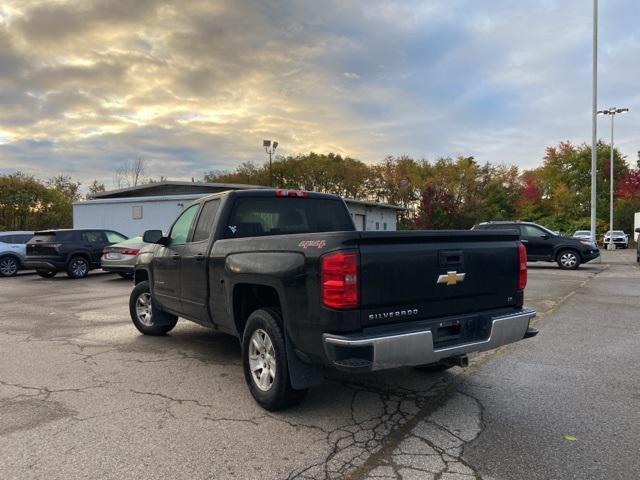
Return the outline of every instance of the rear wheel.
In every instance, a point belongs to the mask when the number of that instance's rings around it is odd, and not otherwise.
[[[79,256],[72,257],[67,266],[67,273],[70,278],[77,279],[83,278],[87,276],[89,272],[89,263],[85,257]]]
[[[286,354],[284,335],[280,327],[281,315],[277,310],[269,308],[255,310],[250,316],[244,330],[242,348],[243,364],[246,382],[254,399],[265,409],[271,411],[280,410],[300,403],[306,394],[307,390],[294,390],[291,385]]]
[[[53,278],[57,273],[56,271],[39,269],[36,269],[36,272],[40,277],[45,278]]]
[[[580,256],[576,251],[572,250],[563,250],[558,253],[557,262],[560,268],[565,269],[577,269],[580,264]]]
[[[19,263],[17,259],[12,256],[6,256],[0,258],[0,276],[5,277],[11,277],[16,275],[19,267]]]
[[[146,335],[157,336],[164,335],[174,328],[179,318],[162,310],[153,300],[148,281],[143,281],[135,286],[130,296],[129,306],[131,318],[136,328],[142,333]]]

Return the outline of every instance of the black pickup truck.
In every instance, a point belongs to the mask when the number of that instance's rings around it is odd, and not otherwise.
[[[463,365],[469,352],[486,350],[536,335],[537,330],[528,324],[535,312],[523,306],[523,291],[527,280],[526,253],[515,231],[443,231],[357,232],[344,201],[338,196],[293,190],[264,189],[226,192],[205,197],[183,210],[165,237],[160,230],[145,231],[144,240],[152,244],[140,251],[135,270],[135,286],[130,297],[130,312],[134,325],[145,335],[163,335],[174,327],[179,316],[240,338],[245,377],[253,397],[267,410],[281,409],[300,401],[309,387],[321,383],[325,367],[355,372],[434,364]]]

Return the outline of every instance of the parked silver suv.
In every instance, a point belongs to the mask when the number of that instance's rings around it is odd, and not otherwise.
[[[17,271],[22,267],[26,254],[26,243],[33,237],[33,232],[29,231],[9,231],[5,232],[0,232],[0,277],[10,277],[16,275]]]

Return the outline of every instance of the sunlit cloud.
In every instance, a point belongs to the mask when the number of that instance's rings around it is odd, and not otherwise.
[[[533,166],[540,162],[545,146],[563,140],[588,141],[590,130],[590,8],[578,0],[528,2],[455,0],[422,2],[356,1],[305,2],[226,0],[87,0],[67,1],[5,0],[0,7],[0,172],[20,170],[43,176],[65,172],[85,182],[97,178],[109,183],[118,165],[140,155],[148,161],[150,175],[178,179],[199,177],[208,170],[231,169],[246,160],[263,161],[262,138],[279,139],[281,154],[311,151],[344,153],[371,163],[393,153],[432,158],[442,155],[473,155],[480,160]],[[601,100],[634,108],[640,98],[637,90],[639,42],[634,30],[640,7],[634,0],[617,0],[601,5]],[[616,133],[626,154],[631,158],[640,147],[634,143],[640,117],[628,115]]]

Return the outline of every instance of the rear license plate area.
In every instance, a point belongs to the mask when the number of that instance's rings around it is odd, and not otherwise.
[[[485,340],[489,337],[490,331],[490,319],[486,317],[477,316],[479,317],[473,317],[440,321],[432,327],[432,332],[434,348],[440,348],[467,343]]]

